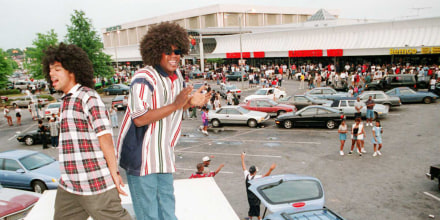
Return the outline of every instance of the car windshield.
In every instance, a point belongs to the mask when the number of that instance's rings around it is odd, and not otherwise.
[[[277,182],[265,185],[258,187],[258,191],[265,199],[268,203],[273,204],[278,204],[289,203],[298,201],[302,201],[318,199],[322,197],[323,193],[320,185],[318,181],[312,180],[299,180],[285,181],[281,180]]]
[[[34,170],[47,165],[55,161],[54,159],[44,154],[40,153],[36,153],[36,154],[29,155],[25,157],[19,159],[19,160],[24,167],[28,170]]]
[[[287,96],[289,97],[284,97],[279,99],[279,101],[283,102],[288,101],[290,100],[292,96]]]
[[[250,111],[244,108],[240,107],[238,107],[237,110],[243,114],[246,114],[250,112]]]
[[[120,101],[124,99],[124,96],[117,96],[112,100],[115,101]]]
[[[227,87],[226,85],[226,90],[234,90],[238,88],[234,85],[228,85]]]
[[[255,93],[255,95],[266,95],[267,91],[268,90],[261,89],[259,91],[258,89]]]
[[[60,107],[60,103],[52,103],[54,104],[49,104],[47,108],[49,109],[54,108],[59,108]]]
[[[204,85],[201,83],[199,84],[195,84],[193,85],[193,89],[198,89]]]

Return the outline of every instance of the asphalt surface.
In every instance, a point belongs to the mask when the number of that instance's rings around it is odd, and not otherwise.
[[[371,142],[371,127],[366,127],[367,136],[365,143],[366,154],[359,158],[358,154],[339,156],[339,140],[337,130],[330,130],[323,128],[303,128],[283,129],[275,127],[274,119],[267,121],[259,128],[229,125],[219,129],[210,130],[209,136],[205,136],[196,129],[201,124],[200,115],[198,120],[183,120],[181,139],[175,149],[177,171],[174,179],[188,178],[195,171],[196,164],[201,161],[204,155],[212,158],[210,169],[215,170],[222,162],[226,165],[214,179],[240,218],[247,216],[248,207],[243,174],[240,157],[241,152],[246,152],[246,166],[257,165],[260,174],[264,174],[274,162],[278,165],[272,174],[302,174],[316,177],[323,182],[326,200],[326,206],[347,219],[429,219],[429,215],[434,215],[436,219],[440,219],[440,193],[437,187],[438,182],[429,180],[424,176],[431,165],[440,163],[439,157],[440,101],[432,104],[405,104],[398,108],[393,108],[388,116],[381,121],[384,129],[382,156],[372,157],[373,149]],[[37,123],[31,120],[27,110],[23,109],[22,126],[8,127],[3,117],[0,120],[0,151],[15,149],[29,149],[44,152],[57,158],[58,149],[43,150],[41,145],[27,146],[16,141],[16,132],[24,132],[36,129]],[[298,90],[299,81],[284,81],[283,86],[289,95],[300,94],[305,90]],[[104,103],[109,104],[114,96],[103,96]],[[251,93],[256,89],[246,89],[242,98]],[[350,144],[348,140],[343,151],[348,152]],[[350,126],[355,122],[350,118],[347,122]],[[214,82],[210,82],[214,89],[218,88]],[[119,120],[121,121],[123,112],[119,111]],[[115,138],[118,133],[114,130]]]

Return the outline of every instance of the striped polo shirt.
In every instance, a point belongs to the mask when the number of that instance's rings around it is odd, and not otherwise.
[[[128,174],[136,176],[143,176],[155,173],[170,173],[175,172],[175,161],[174,148],[180,136],[181,131],[182,109],[176,111],[162,119],[147,125],[137,128],[132,120],[143,115],[151,109],[157,109],[173,103],[178,95],[185,86],[182,76],[178,69],[171,78],[159,65],[154,67],[148,66],[136,72],[132,79],[127,109],[123,119],[117,142],[117,148],[119,165],[126,170]]]

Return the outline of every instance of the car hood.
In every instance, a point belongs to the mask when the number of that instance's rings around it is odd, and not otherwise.
[[[57,179],[57,181],[60,177],[60,166],[58,161],[55,161],[50,164],[39,168],[31,171],[33,173],[43,175],[48,177]]]
[[[295,116],[295,112],[290,112],[283,114],[277,117],[277,119],[282,119],[291,117]]]
[[[257,95],[253,94],[255,95],[250,95],[245,98],[245,100],[255,99],[258,98],[267,97],[270,95]]]
[[[417,91],[417,93],[425,95],[431,95],[429,96],[439,97],[437,95],[431,92],[425,91]]]
[[[276,212],[284,210],[297,211],[303,211],[323,208],[325,199],[322,184],[317,178],[306,176],[291,174],[285,174],[281,175],[277,175],[260,178],[249,181],[250,185],[248,190],[252,191],[271,212]]]

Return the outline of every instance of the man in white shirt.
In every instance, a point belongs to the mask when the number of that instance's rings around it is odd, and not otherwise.
[[[355,118],[360,117],[361,117],[361,110],[363,107],[361,100],[360,102],[360,98],[358,95],[357,99],[354,104],[356,112],[355,113]]]

